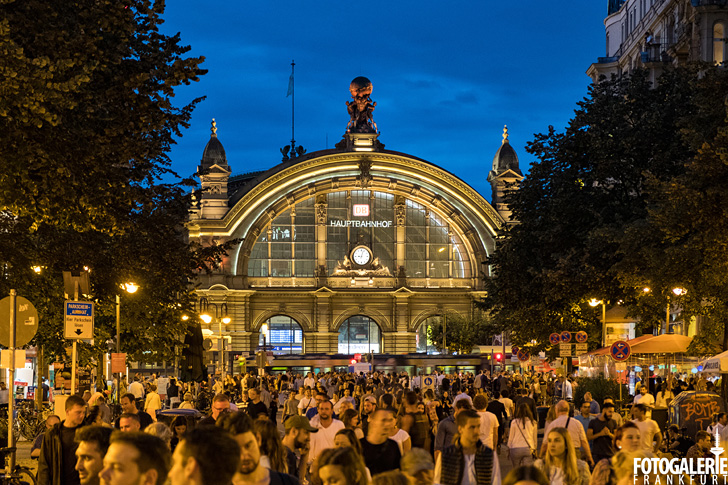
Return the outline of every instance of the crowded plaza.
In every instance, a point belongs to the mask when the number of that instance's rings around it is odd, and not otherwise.
[[[613,395],[597,401],[590,392],[578,392],[580,379],[553,373],[517,372],[439,373],[429,376],[396,373],[332,371],[306,374],[282,373],[271,375],[261,369],[223,378],[218,374],[203,382],[184,382],[174,378],[137,375],[93,392],[65,397],[64,420],[53,414],[46,419],[47,429],[34,441],[31,454],[37,461],[37,483],[48,484],[237,484],[315,484],[320,485],[413,484],[594,484],[633,483],[633,459],[665,456],[700,458],[709,457],[717,435],[719,442],[728,441],[728,416],[721,411],[691,439],[673,424],[665,431],[650,416],[683,394],[715,385],[707,379],[676,375],[673,388],[659,381],[656,396],[649,391],[650,381],[637,381],[637,395],[622,403]]]

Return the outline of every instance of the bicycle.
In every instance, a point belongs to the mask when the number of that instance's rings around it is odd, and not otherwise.
[[[36,485],[35,474],[28,468],[16,464],[12,471],[9,475],[3,471],[0,474],[0,485]],[[17,450],[15,447],[8,447],[4,448],[0,448],[0,455],[2,463],[4,464],[9,455]]]

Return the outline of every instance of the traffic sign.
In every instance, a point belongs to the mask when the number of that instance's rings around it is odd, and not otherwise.
[[[511,349],[511,353],[513,354],[517,354],[519,352],[519,348],[516,346],[512,346]]]
[[[65,326],[64,337],[67,339],[93,339],[94,320],[93,302],[72,301],[68,300],[64,304],[65,312]]]
[[[549,338],[550,343],[553,345],[559,344],[560,342],[560,335],[557,333],[552,333]]]
[[[565,331],[564,331],[560,334],[560,338],[561,342],[565,343],[569,343],[571,340],[571,332]]]
[[[586,354],[588,351],[588,344],[586,343],[578,343],[574,345],[576,346],[576,354],[579,355]]]
[[[560,350],[559,356],[562,357],[571,357],[572,355],[572,350],[573,344],[565,343],[561,343],[559,347],[559,352]]]
[[[631,354],[631,348],[629,344],[625,341],[620,340],[613,343],[610,349],[610,354],[613,359],[618,362],[625,361]]]
[[[31,302],[25,298],[18,296],[16,298],[16,338],[15,347],[21,347],[30,342],[37,332],[39,320],[37,311]],[[0,302],[0,344],[5,347],[10,347],[10,337],[9,332],[10,326],[9,322],[10,318],[10,297],[5,297]]]
[[[435,388],[436,378],[435,376],[425,376],[421,379],[423,379],[423,389],[433,389]]]
[[[517,357],[520,362],[524,362],[530,360],[530,356],[529,355],[526,351],[522,350],[519,350],[517,353]]]
[[[583,343],[587,342],[588,336],[587,332],[586,332],[582,330],[582,331],[577,332],[575,335],[575,339],[577,343]]]

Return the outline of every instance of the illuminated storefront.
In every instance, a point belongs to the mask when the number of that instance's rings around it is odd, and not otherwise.
[[[388,353],[435,352],[425,330],[446,313],[471,314],[476,311],[474,301],[483,296],[484,261],[494,248],[496,231],[509,215],[501,200],[508,186],[522,179],[515,154],[505,135],[489,176],[495,199],[493,205],[453,174],[417,157],[383,149],[375,135],[346,135],[341,146],[288,159],[264,172],[234,176],[213,127],[213,134],[204,152],[200,169],[203,195],[194,208],[189,225],[190,237],[206,245],[235,238],[241,240],[216,274],[200,275],[197,293],[213,302],[226,303],[232,322],[227,328],[233,354],[253,352],[265,343],[275,353]]]

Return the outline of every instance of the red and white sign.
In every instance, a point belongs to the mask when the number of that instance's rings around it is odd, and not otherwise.
[[[366,217],[370,215],[370,208],[368,204],[355,204],[352,206],[353,216],[358,217]]]

